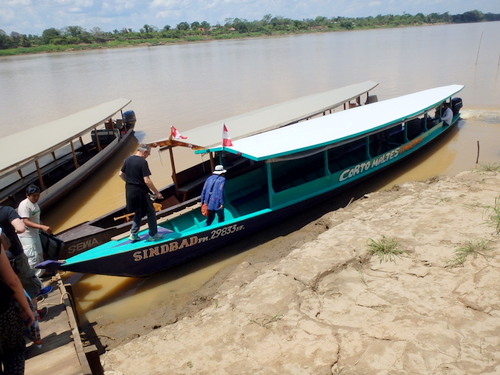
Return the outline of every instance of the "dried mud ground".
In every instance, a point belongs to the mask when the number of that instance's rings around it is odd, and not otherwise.
[[[390,190],[369,194],[344,208],[328,213],[285,238],[269,242],[267,252],[260,252],[234,267],[222,271],[194,295],[192,299],[177,309],[158,308],[149,315],[120,324],[98,326],[98,334],[120,337],[119,344],[105,343],[108,347],[101,359],[106,375],[181,374],[344,374],[500,374],[500,244],[497,225],[493,218],[500,203],[500,173],[475,170],[422,182],[404,183]],[[403,254],[382,260],[370,252],[369,242],[379,243],[383,237],[395,241]],[[460,265],[460,249],[471,250]]]

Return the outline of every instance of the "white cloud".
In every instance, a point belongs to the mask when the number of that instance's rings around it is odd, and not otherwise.
[[[28,6],[31,5],[31,0],[8,0],[6,5],[7,7],[16,6],[24,5]],[[0,3],[1,5],[1,1]]]

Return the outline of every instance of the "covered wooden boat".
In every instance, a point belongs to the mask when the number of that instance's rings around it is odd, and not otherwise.
[[[26,198],[25,189],[30,184],[37,184],[42,190],[39,203],[42,209],[46,209],[84,180],[100,165],[113,155],[133,133],[136,119],[133,111],[121,112],[132,101],[128,99],[120,98],[54,121],[27,129],[0,139],[0,146],[2,150],[2,157],[0,161],[0,204],[17,207],[20,201]],[[120,112],[119,118],[112,118]]]
[[[176,171],[173,152],[174,147],[187,147],[194,150],[207,150],[220,144],[221,140],[222,124],[225,123],[231,130],[231,138],[237,139],[295,123],[331,113],[335,108],[346,109],[375,99],[368,93],[379,84],[372,81],[365,81],[344,87],[299,98],[259,109],[248,113],[207,124],[188,131],[182,132],[186,139],[175,139],[171,137],[151,143],[152,147],[161,147],[170,152],[173,172],[172,177],[174,183],[160,190],[165,199],[155,201],[162,206],[157,213],[158,218],[165,217],[193,205],[198,201],[204,181],[211,173],[216,159],[221,158],[222,152],[209,152],[210,159],[179,172]],[[56,234],[64,243],[58,258],[63,259],[70,257],[109,241],[116,235],[129,232],[131,226],[130,215],[126,210],[125,205],[111,212],[95,219],[82,223]],[[225,167],[232,173],[243,167],[244,159],[226,153],[222,156]]]
[[[261,133],[234,141],[231,147],[216,146],[196,152],[221,152],[241,158],[246,166],[227,174],[225,193],[225,221],[207,226],[198,206],[188,207],[182,212],[163,218],[159,223],[159,231],[165,238],[155,242],[146,242],[147,230],[140,232],[141,240],[133,243],[125,235],[67,260],[63,263],[55,262],[43,265],[45,268],[58,267],[63,270],[78,272],[122,276],[141,277],[165,270],[252,234],[310,206],[402,160],[441,136],[457,123],[460,115],[461,99],[452,97],[464,88],[460,84],[436,88],[340,112]],[[445,101],[450,103],[453,110],[453,121],[447,126],[440,118],[441,107]]]

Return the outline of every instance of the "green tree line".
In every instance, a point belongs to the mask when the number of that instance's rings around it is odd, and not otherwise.
[[[295,20],[278,16],[266,15],[260,20],[253,21],[237,18],[226,19],[223,24],[212,25],[206,21],[200,22],[182,22],[173,27],[166,25],[161,28],[147,24],[137,31],[128,28],[116,29],[111,32],[106,32],[97,27],[87,30],[79,26],[68,26],[61,29],[51,28],[44,30],[41,35],[26,35],[13,31],[9,35],[0,28],[0,55],[46,51],[51,51],[122,46],[147,43],[154,44],[174,43],[180,41],[191,41],[215,39],[225,39],[241,37],[327,31],[334,31],[439,24],[480,22],[500,20],[500,14],[486,13],[474,10],[452,16],[447,12],[442,14],[434,13],[426,15],[419,13],[415,15],[406,14],[400,15],[379,15],[375,17],[350,18],[346,17],[334,17],[330,18],[319,16],[313,19]]]

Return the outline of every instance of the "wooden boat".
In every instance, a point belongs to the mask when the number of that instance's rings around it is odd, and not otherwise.
[[[198,206],[187,207],[184,211],[161,219],[159,223],[159,232],[165,236],[157,242],[146,242],[147,230],[140,232],[141,240],[133,243],[125,235],[69,259],[64,262],[50,262],[40,266],[45,268],[58,267],[63,270],[78,272],[122,276],[141,277],[165,270],[251,234],[330,196],[404,159],[446,133],[458,121],[462,104],[461,99],[452,97],[464,88],[460,85],[451,85],[427,90],[355,108],[235,140],[231,147],[216,146],[195,151],[201,153],[218,151],[242,159],[241,167],[228,174],[225,189],[225,221],[207,226]],[[439,118],[443,101],[450,102],[454,113],[452,124],[447,125]]]
[[[157,218],[165,217],[193,205],[198,201],[204,181],[210,174],[214,166],[215,159],[219,159],[221,151],[210,153],[210,159],[179,172],[176,171],[172,149],[179,146],[188,147],[194,150],[206,150],[220,143],[221,127],[223,122],[230,127],[232,139],[236,139],[331,113],[336,108],[341,107],[345,109],[375,98],[368,93],[379,84],[370,80],[340,88],[307,96],[259,109],[246,114],[210,123],[182,133],[188,138],[176,140],[171,137],[153,143],[153,147],[162,147],[170,152],[173,172],[172,179],[174,183],[160,190],[165,199],[155,201],[162,206],[157,213]],[[126,210],[125,205],[115,210],[95,219],[77,225],[61,232],[56,236],[65,242],[57,259],[65,259],[109,241],[118,234],[129,232],[131,226],[130,215]],[[224,159],[224,164],[229,171],[238,170],[243,159],[225,154]]]
[[[134,132],[135,121],[135,113],[131,111],[122,112],[123,108],[132,102],[128,99],[120,98],[45,124],[33,127],[0,139],[2,154],[0,162],[0,204],[16,207],[26,197],[25,190],[28,185],[35,184],[42,188],[39,204],[42,209],[48,208],[69,191],[79,184],[99,166],[114,154],[117,148],[121,147]],[[119,111],[121,116],[113,121],[113,118]]]

